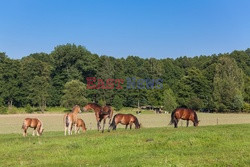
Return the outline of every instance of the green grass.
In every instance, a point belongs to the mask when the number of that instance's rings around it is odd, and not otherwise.
[[[176,129],[172,128],[148,128],[137,130],[129,130],[119,129],[110,133],[106,132],[103,134],[96,131],[88,131],[84,134],[68,136],[64,137],[63,132],[45,132],[43,136],[37,137],[29,136],[25,138],[18,134],[0,134],[0,166],[248,166],[250,163],[250,124],[243,124],[241,125],[228,125],[180,128]]]

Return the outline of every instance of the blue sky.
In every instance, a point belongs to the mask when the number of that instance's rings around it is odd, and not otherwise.
[[[174,58],[182,56],[187,56],[210,55],[214,53],[221,53],[230,52],[234,50],[244,50],[250,47],[250,1],[246,0],[70,0],[21,0],[0,0],[0,52],[5,52],[10,58],[20,58],[36,52],[44,52],[49,53],[53,50],[55,46],[68,43],[73,43],[84,46],[90,51],[99,55],[105,55],[117,57],[126,57],[129,55],[139,56],[143,58],[155,57],[156,58]]]

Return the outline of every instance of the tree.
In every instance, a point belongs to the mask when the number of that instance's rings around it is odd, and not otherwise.
[[[46,108],[46,106],[47,98],[49,97],[48,90],[50,85],[49,82],[49,78],[48,78],[44,76],[38,77],[40,76],[34,76],[36,77],[32,80],[31,84],[29,97],[34,105],[38,105],[41,111],[44,112]]]
[[[68,82],[72,80],[78,80],[82,82],[86,83],[85,77],[95,77],[98,69],[99,60],[99,56],[95,54],[91,54],[86,48],[82,46],[78,46],[74,44],[67,44],[65,45],[60,45],[56,47],[55,48],[51,53],[51,57],[52,56],[54,61],[53,66],[52,75],[51,73],[52,79],[53,92],[52,97],[53,101],[53,105],[59,105],[60,103],[61,98],[63,94],[64,85]]]
[[[164,109],[169,112],[173,111],[178,105],[176,101],[176,99],[173,91],[169,88],[170,89],[166,89],[164,92],[164,100],[163,105],[164,103]]]
[[[243,100],[242,93],[244,85],[243,73],[241,69],[240,68],[239,69],[235,60],[225,56],[219,58],[219,61],[216,67],[216,71],[214,79],[214,90],[213,94],[216,104],[217,108],[221,109],[220,110],[220,111],[227,110],[241,110],[243,106]]]
[[[22,104],[22,106],[26,106],[28,104],[38,105],[42,111],[44,111],[46,107],[48,99],[51,97],[49,93],[52,88],[51,87],[51,74],[52,66],[48,63],[38,59],[39,55],[39,53],[35,54],[32,54],[38,56],[35,58],[31,56],[26,57],[21,60],[21,65],[20,72],[22,77],[21,78],[21,89],[20,91],[22,96],[21,96],[20,100]],[[41,55],[44,56],[44,54]]]
[[[209,89],[208,81],[204,75],[203,75],[202,71],[194,67],[193,68],[189,68],[187,71],[187,75],[183,77],[182,78],[179,82],[178,84],[178,88],[177,90],[179,99],[178,101],[180,105],[188,107],[191,99],[197,99],[195,100],[196,102],[198,98],[199,99],[204,103],[207,103],[207,99],[210,97],[211,97],[212,92],[211,89]],[[204,107],[202,106],[200,105],[200,107]]]
[[[17,106],[20,106],[19,100],[20,94],[20,62],[17,60],[13,60],[9,58],[4,54],[6,53],[0,53],[0,102],[3,103],[7,103],[9,107],[12,107],[13,104]]]
[[[122,98],[121,98],[117,95],[116,94],[113,100],[113,104],[112,102],[113,105],[116,109],[117,110],[119,111],[123,106],[123,102]]]
[[[70,81],[65,84],[63,92],[65,94],[62,97],[61,101],[61,105],[65,107],[70,108],[74,106],[75,105],[79,105],[81,106],[88,102],[87,101],[86,96],[87,98],[86,92],[86,88],[85,84],[78,80],[74,80]]]

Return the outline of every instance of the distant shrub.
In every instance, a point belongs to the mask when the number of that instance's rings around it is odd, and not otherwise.
[[[14,107],[8,108],[8,114],[14,114],[18,113],[18,108],[17,108],[13,106]]]
[[[244,112],[250,113],[250,103],[244,103],[243,109],[243,113]]]
[[[2,106],[0,106],[0,114],[7,114],[8,111],[6,107]]]
[[[27,104],[25,108],[25,112],[28,113],[33,113],[34,111],[32,107],[29,105],[31,104]]]

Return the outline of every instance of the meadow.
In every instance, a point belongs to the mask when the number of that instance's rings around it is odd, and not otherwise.
[[[191,127],[187,128],[181,127],[177,129],[171,127],[151,128],[143,128],[139,130],[130,130],[118,129],[109,133],[101,133],[94,130],[76,135],[68,136],[64,136],[62,132],[45,132],[41,137],[34,137],[30,135],[25,138],[18,134],[0,134],[0,166],[249,166],[250,162],[250,124],[225,125],[211,126]]]
[[[60,112],[56,110],[55,112],[50,112],[42,114],[43,113],[25,114],[14,114],[0,115],[0,134],[7,133],[18,133],[21,135],[22,131],[21,128],[23,120],[27,117],[33,118],[35,117],[40,119],[44,124],[45,131],[63,131],[64,129],[63,121],[64,109]],[[216,125],[229,124],[235,124],[250,123],[250,114],[242,113],[237,113],[239,114],[233,113],[222,114],[216,113],[198,113],[198,117],[200,122],[199,126]],[[167,127],[170,120],[170,114],[156,114],[152,111],[142,111],[142,114],[137,115],[136,112],[139,109],[129,109],[125,108],[118,113],[131,113],[137,116],[143,128],[160,127]],[[92,130],[96,129],[96,121],[94,113],[89,112],[85,112],[78,115],[85,121],[88,130]],[[180,121],[178,126],[186,126],[186,121]],[[124,128],[124,127],[118,124],[118,128]],[[193,126],[191,122],[188,126]],[[106,128],[109,126],[106,122]],[[32,131],[29,129],[29,134]],[[172,125],[168,127],[173,127]],[[115,112],[115,114],[119,112]]]
[[[78,114],[84,120],[88,129],[86,133],[69,136],[64,136],[63,118],[64,112],[52,112],[43,114],[39,113],[29,114],[16,114],[0,115],[0,166],[250,166],[250,114],[238,114],[198,113],[199,120],[201,120],[199,127],[193,127],[191,123],[189,128],[185,127],[186,121],[180,121],[178,129],[173,128],[173,125],[168,125],[170,118],[170,114],[155,114],[149,111],[136,115],[136,109],[126,109],[119,112],[134,113],[142,124],[142,129],[136,130],[125,130],[123,125],[119,125],[116,131],[101,133],[96,131],[96,122],[94,114],[90,112]],[[32,129],[28,129],[28,137],[22,137],[22,132],[21,125],[25,117],[36,117],[43,121],[45,130],[43,135],[39,137],[32,137]],[[108,124],[105,125],[107,130]]]

